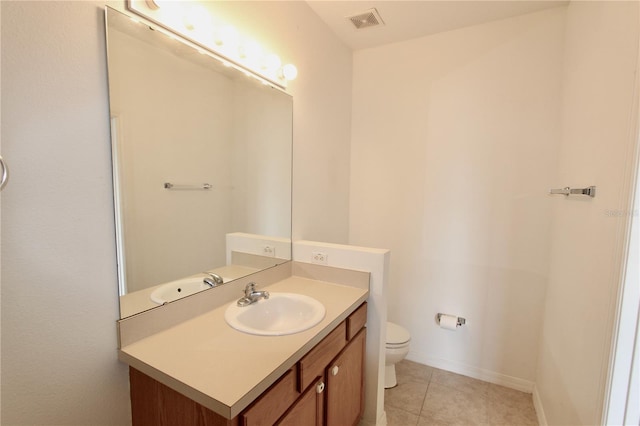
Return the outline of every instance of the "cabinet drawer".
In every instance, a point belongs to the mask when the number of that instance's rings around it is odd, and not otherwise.
[[[248,408],[240,415],[240,424],[246,426],[273,425],[297,399],[300,394],[297,388],[298,379],[295,366],[286,373],[273,385],[266,391]]]
[[[367,304],[365,301],[361,306],[348,317],[346,322],[347,330],[347,340],[351,340],[364,326],[366,324],[367,316]]]
[[[299,361],[299,374],[298,389],[301,391],[307,388],[318,376],[323,376],[325,368],[340,352],[346,345],[346,322],[344,321],[339,325],[326,337],[319,343],[306,355]]]

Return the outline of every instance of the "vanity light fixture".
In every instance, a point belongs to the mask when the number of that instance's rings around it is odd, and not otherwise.
[[[281,74],[283,78],[289,81],[294,80],[297,76],[298,72],[296,67],[292,64],[287,64],[281,68]]]
[[[168,31],[169,35],[173,33],[180,35],[197,46],[199,50],[205,49],[210,52],[226,66],[232,66],[243,70],[250,70],[253,74],[246,72],[244,73],[260,80],[264,79],[284,90],[288,81],[294,80],[298,73],[297,68],[292,64],[283,65],[279,56],[273,53],[265,52],[258,42],[248,39],[243,39],[235,28],[228,24],[215,25],[211,16],[204,6],[163,0],[127,0],[127,9],[132,12],[159,25]]]

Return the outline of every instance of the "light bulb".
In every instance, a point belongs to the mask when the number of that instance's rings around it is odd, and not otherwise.
[[[262,55],[262,48],[256,41],[250,40],[240,46],[239,51],[241,58],[246,58],[251,60],[255,60]]]
[[[195,26],[192,20],[191,19],[188,15],[185,15],[183,18],[183,25],[185,29],[190,30],[190,31],[195,29]]]
[[[284,78],[285,79],[289,81],[294,80],[297,76],[298,72],[296,67],[292,64],[287,64],[282,68],[281,73]]]
[[[214,36],[214,40],[215,44],[220,45],[236,45],[238,41],[238,32],[234,26],[230,25],[225,25],[217,30]]]
[[[281,66],[281,60],[278,55],[271,53],[266,56],[263,62],[263,64],[262,68],[272,72],[278,70]]]
[[[183,17],[183,22],[184,28],[190,31],[197,30],[201,32],[205,32],[212,28],[212,21],[211,17],[206,9],[202,6],[193,6],[186,10]]]

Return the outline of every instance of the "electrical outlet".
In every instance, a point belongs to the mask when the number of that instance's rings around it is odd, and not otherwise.
[[[274,246],[264,245],[262,251],[264,256],[271,257],[275,257],[275,248]]]
[[[312,252],[312,260],[311,258],[312,263],[327,265],[328,263],[328,256],[326,253],[322,252]]]

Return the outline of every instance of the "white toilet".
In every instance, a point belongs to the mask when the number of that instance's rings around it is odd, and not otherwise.
[[[385,359],[385,388],[391,388],[397,385],[395,366],[396,363],[404,359],[409,352],[410,334],[406,329],[392,322],[387,322],[386,348]]]

